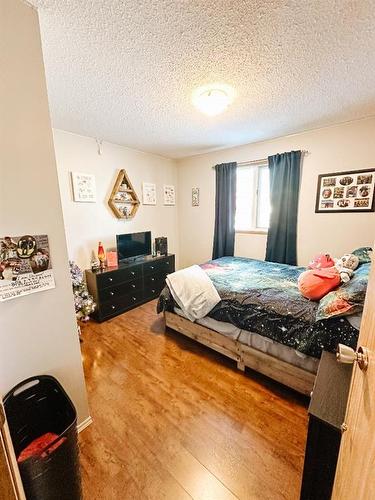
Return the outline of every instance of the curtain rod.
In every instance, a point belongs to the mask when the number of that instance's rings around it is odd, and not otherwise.
[[[237,163],[237,166],[247,166],[263,164],[268,164],[268,158],[260,158],[262,159],[251,160],[240,162]],[[305,150],[301,150],[302,155],[305,156],[309,154],[309,151]],[[212,166],[212,169],[215,169],[215,166]]]

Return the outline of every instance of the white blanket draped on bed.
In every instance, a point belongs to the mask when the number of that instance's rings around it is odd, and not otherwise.
[[[212,282],[205,272],[197,265],[192,266],[167,275],[166,282],[174,299],[186,317],[192,321],[203,318],[212,310],[214,306],[220,302],[220,297]]]

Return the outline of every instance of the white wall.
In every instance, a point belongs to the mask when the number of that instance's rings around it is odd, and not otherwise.
[[[178,161],[179,186],[180,265],[184,267],[193,263],[203,262],[211,257],[214,219],[215,177],[212,166],[221,162],[257,160],[274,154],[297,149],[307,150],[311,153],[304,158],[300,195],[298,223],[298,264],[305,265],[313,255],[322,251],[330,252],[335,256],[339,256],[360,246],[373,244],[375,235],[375,213],[357,213],[315,214],[315,199],[318,174],[332,172],[375,167],[375,117],[362,120],[249,145],[223,150]],[[236,234],[235,255],[263,259],[265,254],[266,235],[252,234]],[[191,187],[200,187],[201,195],[200,207],[191,207]]]
[[[56,282],[56,289],[37,293],[1,303],[0,324],[0,393],[4,394],[16,384],[27,377],[40,374],[51,374],[58,378],[72,399],[77,409],[80,422],[88,417],[88,407],[73,302],[61,205],[48,106],[37,13],[19,0],[1,0],[1,49],[2,57],[1,82],[0,179],[0,235],[47,234],[49,238],[52,263]]]
[[[96,142],[93,138],[81,136],[59,130],[54,130],[54,140],[68,248],[69,258],[75,260],[82,269],[89,268],[93,250],[96,254],[99,240],[103,242],[105,248],[114,247],[116,234],[152,230],[152,237],[167,236],[169,252],[178,254],[178,239],[177,206],[164,206],[162,196],[163,183],[177,186],[177,168],[174,161],[110,143],[102,143],[102,154],[98,155]],[[125,169],[140,200],[142,203],[142,182],[152,182],[157,184],[157,206],[140,205],[135,217],[129,220],[117,219],[108,205],[108,200],[118,173],[119,169]],[[81,172],[94,174],[96,178],[97,203],[78,203],[73,201],[70,172]],[[179,195],[177,190],[177,200]]]

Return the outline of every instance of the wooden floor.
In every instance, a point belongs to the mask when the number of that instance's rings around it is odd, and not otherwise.
[[[80,434],[80,443],[84,496],[85,500],[166,499],[175,500],[192,498],[206,500],[236,499],[298,499],[307,425],[306,399],[252,372],[242,373],[237,370],[234,362],[172,331],[164,333],[163,319],[155,314],[155,302],[151,302],[102,324],[91,322],[84,327],[82,349],[91,413],[94,423]]]

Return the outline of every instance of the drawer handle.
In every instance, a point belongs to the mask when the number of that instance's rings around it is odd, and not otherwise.
[[[113,278],[108,278],[108,279],[111,283],[113,280]]]
[[[166,261],[166,264],[169,265],[169,261]]]
[[[133,301],[136,301],[137,300],[136,297],[132,297]]]
[[[111,296],[114,296],[114,292],[112,290],[110,293]]]
[[[134,284],[132,284],[132,288],[136,288],[136,285]]]
[[[153,270],[154,268],[154,266],[149,266],[151,267],[149,268]]]
[[[111,308],[114,309],[115,309],[115,305],[112,305]]]
[[[155,277],[154,279],[152,276],[151,281],[155,281]]]

